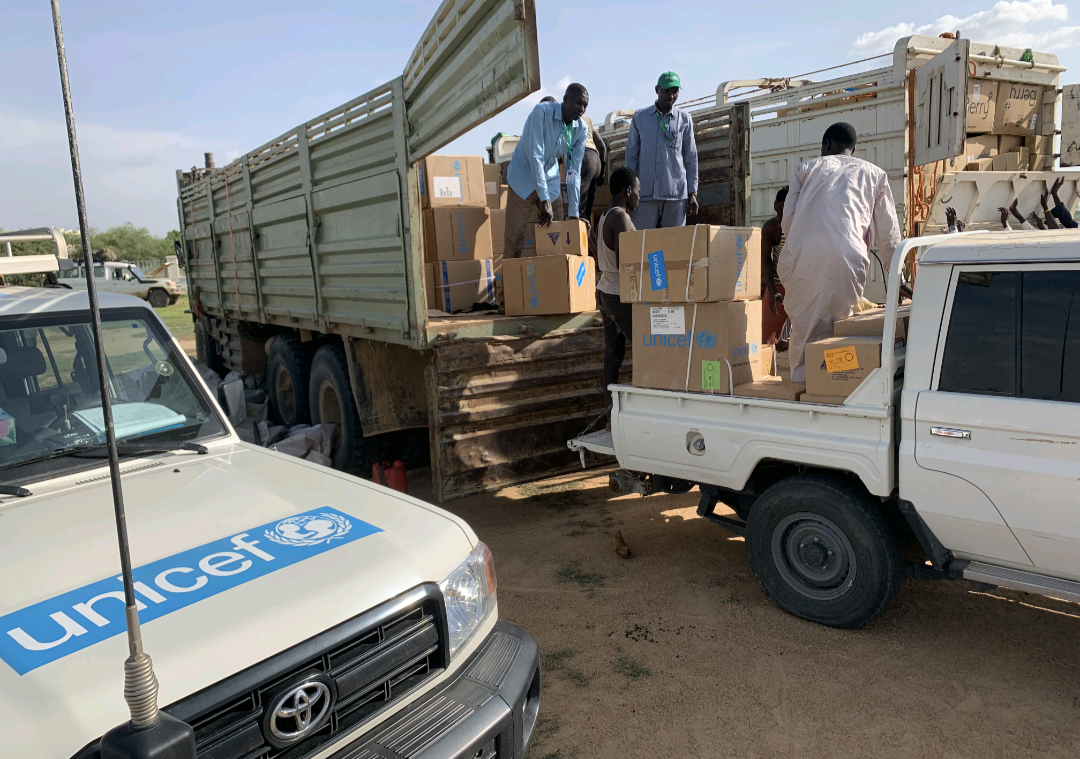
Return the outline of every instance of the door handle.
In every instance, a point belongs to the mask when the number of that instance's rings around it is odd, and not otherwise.
[[[971,438],[971,432],[968,430],[931,426],[931,433],[933,435],[950,438],[970,440]]]

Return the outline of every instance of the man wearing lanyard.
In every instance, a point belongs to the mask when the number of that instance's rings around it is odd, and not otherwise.
[[[653,105],[636,111],[632,120],[625,152],[625,165],[637,172],[641,183],[641,200],[633,216],[634,225],[638,230],[685,225],[687,218],[696,216],[699,209],[697,197],[698,181],[698,159],[692,119],[687,112],[674,107],[682,83],[675,72],[666,72],[660,76],[655,88],[657,99]]]
[[[505,258],[520,258],[525,240],[531,238],[529,231],[532,224],[546,225],[563,217],[558,157],[568,156],[566,178],[568,213],[572,219],[579,215],[580,175],[586,140],[586,127],[582,120],[590,98],[583,84],[572,83],[566,89],[562,103],[542,102],[536,105],[527,119],[507,170],[508,195],[505,219]]]

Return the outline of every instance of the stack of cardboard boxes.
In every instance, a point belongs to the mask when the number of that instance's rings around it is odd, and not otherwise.
[[[809,343],[805,348],[806,391],[800,400],[811,403],[842,404],[873,370],[880,367],[885,319],[885,308],[878,308],[862,312],[834,324],[834,337]],[[894,350],[905,345],[910,307],[902,305],[897,314]]]
[[[1039,85],[982,79],[968,78],[968,112],[966,118],[966,138],[963,155],[956,158],[952,167],[969,171],[995,171],[1050,170],[1053,165],[1053,124],[1045,125],[1040,123],[1044,89]],[[1050,130],[1050,135],[1043,135],[1044,128]]]
[[[771,347],[761,345],[760,256],[760,229],[696,225],[622,233],[620,237],[620,289],[622,301],[633,303],[633,383],[636,387],[727,394],[733,389],[754,391],[762,382],[775,391],[780,381],[766,379],[771,372]]]
[[[535,225],[533,229],[533,247],[526,247],[521,258],[503,260],[502,268],[505,300],[505,314],[510,315],[540,315],[567,314],[596,310],[595,296],[596,278],[594,260],[588,255],[586,226],[583,221],[573,219],[544,226]]]
[[[450,313],[469,310],[477,303],[496,305],[496,283],[493,256],[492,226],[485,186],[484,164],[479,156],[450,156],[434,155],[421,162],[419,173],[421,201],[424,221],[425,283],[428,307]]]

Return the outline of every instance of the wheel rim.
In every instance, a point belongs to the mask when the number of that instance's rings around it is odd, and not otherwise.
[[[332,441],[332,457],[337,454],[341,440],[342,418],[343,417],[340,399],[336,390],[331,382],[324,379],[319,385],[317,397],[318,401],[319,423],[331,423],[335,425]]]
[[[285,367],[280,366],[276,369],[274,386],[279,415],[287,427],[295,423],[295,411],[296,407],[295,392],[291,376]]]
[[[857,562],[852,545],[842,530],[829,520],[819,515],[810,513],[797,513],[785,517],[774,528],[771,540],[772,560],[786,584],[805,597],[816,601],[833,600],[846,594],[854,585],[857,569]]]

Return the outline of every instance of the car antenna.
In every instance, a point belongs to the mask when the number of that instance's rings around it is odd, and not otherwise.
[[[130,712],[130,721],[107,732],[101,739],[99,749],[101,759],[196,759],[194,733],[189,725],[159,710],[157,701],[159,686],[150,656],[144,651],[135,594],[114,424],[113,420],[99,306],[89,237],[84,192],[58,0],[51,0],[51,6],[79,223],[81,242],[86,271],[87,288],[107,449],[124,593],[129,654],[124,665],[124,697]]]

